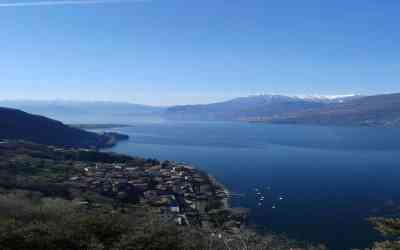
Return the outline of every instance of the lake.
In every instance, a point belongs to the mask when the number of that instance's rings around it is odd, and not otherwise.
[[[109,151],[144,157],[175,160],[190,163],[212,174],[233,192],[245,195],[231,200],[232,205],[251,208],[250,223],[278,233],[283,233],[294,239],[326,244],[331,249],[345,249],[367,247],[371,241],[381,239],[365,219],[371,216],[394,215],[400,211],[400,129],[370,128],[317,127],[313,126],[255,124],[235,122],[170,122],[161,120],[157,122],[138,122],[132,127],[113,130],[131,135],[131,140],[120,143]],[[260,196],[264,196],[264,200],[260,202]]]

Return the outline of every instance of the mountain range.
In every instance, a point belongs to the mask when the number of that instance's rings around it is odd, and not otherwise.
[[[338,96],[296,96],[274,95],[256,95],[252,96],[238,98],[223,102],[203,105],[193,105],[177,106],[167,109],[164,114],[166,118],[177,120],[251,120],[269,118],[277,118],[285,114],[290,114],[302,112],[309,110],[313,110],[325,108],[338,104],[361,98],[363,97],[358,95]]]
[[[64,101],[0,101],[0,106],[15,108],[28,112],[45,116],[71,123],[83,122],[92,123],[130,123],[140,116],[154,116],[170,120],[187,121],[240,121],[274,123],[295,124],[339,125],[388,126],[400,126],[400,94],[386,94],[366,96],[360,95],[330,96],[295,96],[262,94],[236,98],[231,100],[216,103],[197,105],[185,105],[166,107],[157,107],[119,102],[86,102]]]
[[[238,120],[254,122],[276,123],[283,124],[313,124],[320,125],[363,126],[376,126],[395,127],[400,126],[400,94],[383,94],[368,96],[357,95],[335,96],[295,96],[273,95],[261,95],[238,98],[228,101],[205,105],[195,105],[177,106],[166,109],[165,116],[170,119],[179,120],[228,120],[233,121]]]
[[[317,109],[304,110],[300,112],[282,114],[277,117],[263,117],[260,119],[254,119],[253,121],[269,122],[274,123],[297,124],[335,125],[347,126],[351,125],[356,126],[373,126],[396,127],[400,127],[400,94],[387,94],[383,95],[367,96],[333,104]]]

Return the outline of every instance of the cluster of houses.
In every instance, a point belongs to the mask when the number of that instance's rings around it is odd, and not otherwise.
[[[52,159],[53,161],[47,165],[51,167],[64,169],[63,174],[43,175],[43,183],[49,182],[60,184],[57,192],[65,192],[80,205],[99,208],[113,206],[120,208],[130,208],[139,205],[159,213],[161,221],[167,223],[176,223],[180,225],[193,225],[211,229],[216,225],[226,226],[231,229],[240,227],[246,218],[245,214],[229,207],[228,202],[229,192],[212,177],[201,171],[187,164],[167,161],[148,160],[119,155],[107,154],[85,149],[73,149],[39,145],[22,142],[0,140],[0,148],[12,155],[21,153],[36,158]],[[43,159],[37,162],[40,166]]]
[[[124,202],[139,203],[146,204],[152,207],[160,213],[161,220],[168,222],[175,222],[181,225],[198,225],[207,226],[209,220],[208,216],[208,212],[214,209],[227,208],[228,204],[228,194],[226,190],[211,177],[204,173],[188,165],[175,162],[166,161],[157,165],[149,166],[135,166],[127,164],[109,164],[105,163],[87,164],[83,163],[79,168],[83,171],[78,175],[70,177],[70,181],[78,183],[81,187]]]

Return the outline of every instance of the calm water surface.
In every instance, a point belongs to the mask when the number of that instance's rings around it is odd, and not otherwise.
[[[251,222],[261,228],[264,227],[275,232],[283,233],[295,239],[327,244],[332,249],[347,249],[367,246],[379,237],[365,220],[369,216],[392,215],[398,213],[400,206],[400,129],[294,126],[219,122],[203,123],[148,122],[135,124],[133,127],[114,130],[131,135],[130,141],[120,143],[110,151],[139,156],[188,162],[214,175],[232,191],[245,195],[241,198],[232,199],[232,205],[251,208]],[[260,202],[256,189],[266,198]]]

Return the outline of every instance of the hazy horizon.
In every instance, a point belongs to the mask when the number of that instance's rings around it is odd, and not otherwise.
[[[81,103],[103,103],[126,104],[154,107],[166,107],[185,105],[197,105],[209,104],[228,101],[234,99],[239,98],[243,98],[259,96],[282,96],[304,98],[321,98],[332,99],[345,97],[356,96],[370,96],[366,95],[357,93],[353,94],[329,95],[311,94],[290,94],[268,93],[256,93],[252,94],[240,96],[236,96],[229,98],[221,98],[214,101],[194,103],[176,103],[168,105],[158,105],[150,103],[141,103],[128,100],[114,100],[94,99],[90,100],[80,99],[63,99],[59,98],[51,99],[29,99],[15,98],[17,99],[9,98],[0,98],[0,102],[35,102],[39,103],[41,102],[45,103],[47,102],[52,103],[50,102]],[[394,93],[378,93],[375,95],[386,94],[396,94]]]

